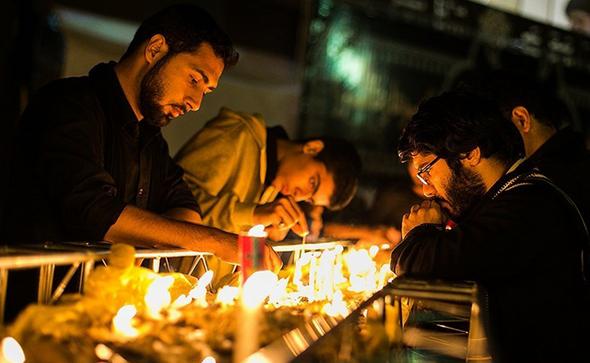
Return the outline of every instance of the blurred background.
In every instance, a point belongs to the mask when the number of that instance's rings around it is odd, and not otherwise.
[[[383,188],[409,182],[405,168],[398,163],[395,150],[400,131],[421,100],[452,86],[467,72],[505,67],[515,68],[550,82],[566,104],[574,127],[588,135],[590,131],[587,124],[590,114],[590,37],[570,31],[570,24],[565,12],[566,0],[303,0],[199,1],[188,1],[206,8],[234,40],[241,55],[239,65],[224,74],[217,90],[205,98],[201,110],[178,119],[163,130],[172,155],[223,106],[242,111],[263,113],[269,125],[282,124],[292,138],[307,137],[322,134],[347,138],[358,146],[364,162],[363,183],[355,209],[368,209]],[[30,95],[51,79],[86,74],[96,63],[120,59],[141,20],[163,7],[178,2],[165,0],[90,1],[80,0],[6,0],[1,15],[5,45],[0,49],[0,100],[3,111],[1,141],[3,158],[8,155],[13,131]]]

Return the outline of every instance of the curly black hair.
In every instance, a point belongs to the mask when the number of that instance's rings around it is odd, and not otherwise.
[[[496,105],[487,98],[473,92],[457,91],[449,91],[427,100],[420,105],[417,112],[402,132],[398,146],[398,154],[402,162],[406,162],[412,157],[421,153],[434,154],[453,164],[466,157],[469,152],[479,146],[483,158],[494,158],[508,166],[522,154],[523,148],[522,140],[515,126],[511,123],[505,121]]]

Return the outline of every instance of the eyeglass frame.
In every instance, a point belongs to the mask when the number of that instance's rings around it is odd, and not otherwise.
[[[422,174],[426,174],[429,179],[430,175],[429,172],[437,161],[441,159],[441,158],[442,157],[438,156],[437,157],[425,165],[419,168],[416,174],[416,176],[422,184],[426,185],[430,185],[427,179]]]

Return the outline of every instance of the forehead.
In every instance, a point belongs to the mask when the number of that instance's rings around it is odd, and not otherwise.
[[[187,66],[196,71],[202,71],[212,80],[218,80],[220,77],[224,69],[224,65],[223,60],[215,55],[213,49],[209,43],[202,43],[196,50],[189,52],[182,52],[175,55],[175,60],[183,66]]]

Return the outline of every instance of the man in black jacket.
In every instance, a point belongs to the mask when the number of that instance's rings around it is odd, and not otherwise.
[[[52,82],[38,93],[27,107],[19,126],[11,174],[11,184],[2,238],[6,243],[37,243],[45,241],[100,240],[144,246],[170,245],[198,251],[211,252],[229,262],[238,263],[237,236],[212,228],[195,224],[201,221],[198,206],[182,178],[182,171],[171,159],[159,128],[186,112],[198,110],[204,94],[214,91],[224,70],[237,62],[238,56],[229,38],[205,11],[193,5],[175,5],[162,10],[142,23],[120,61],[96,65],[87,77],[68,78]],[[271,268],[281,263],[271,248],[265,248],[267,267]]]
[[[585,308],[583,304],[584,285],[580,255],[587,236],[577,212],[545,177],[532,170],[509,172],[521,149],[519,136],[514,126],[503,120],[495,105],[475,95],[458,92],[448,92],[423,103],[402,134],[399,146],[400,158],[413,163],[423,184],[423,192],[430,200],[413,207],[404,217],[402,225],[403,241],[393,250],[391,263],[393,271],[429,278],[476,280],[489,292],[490,339],[494,361],[533,362],[560,362],[576,356],[585,332],[582,316]],[[451,228],[444,215],[451,215],[455,223]]]

